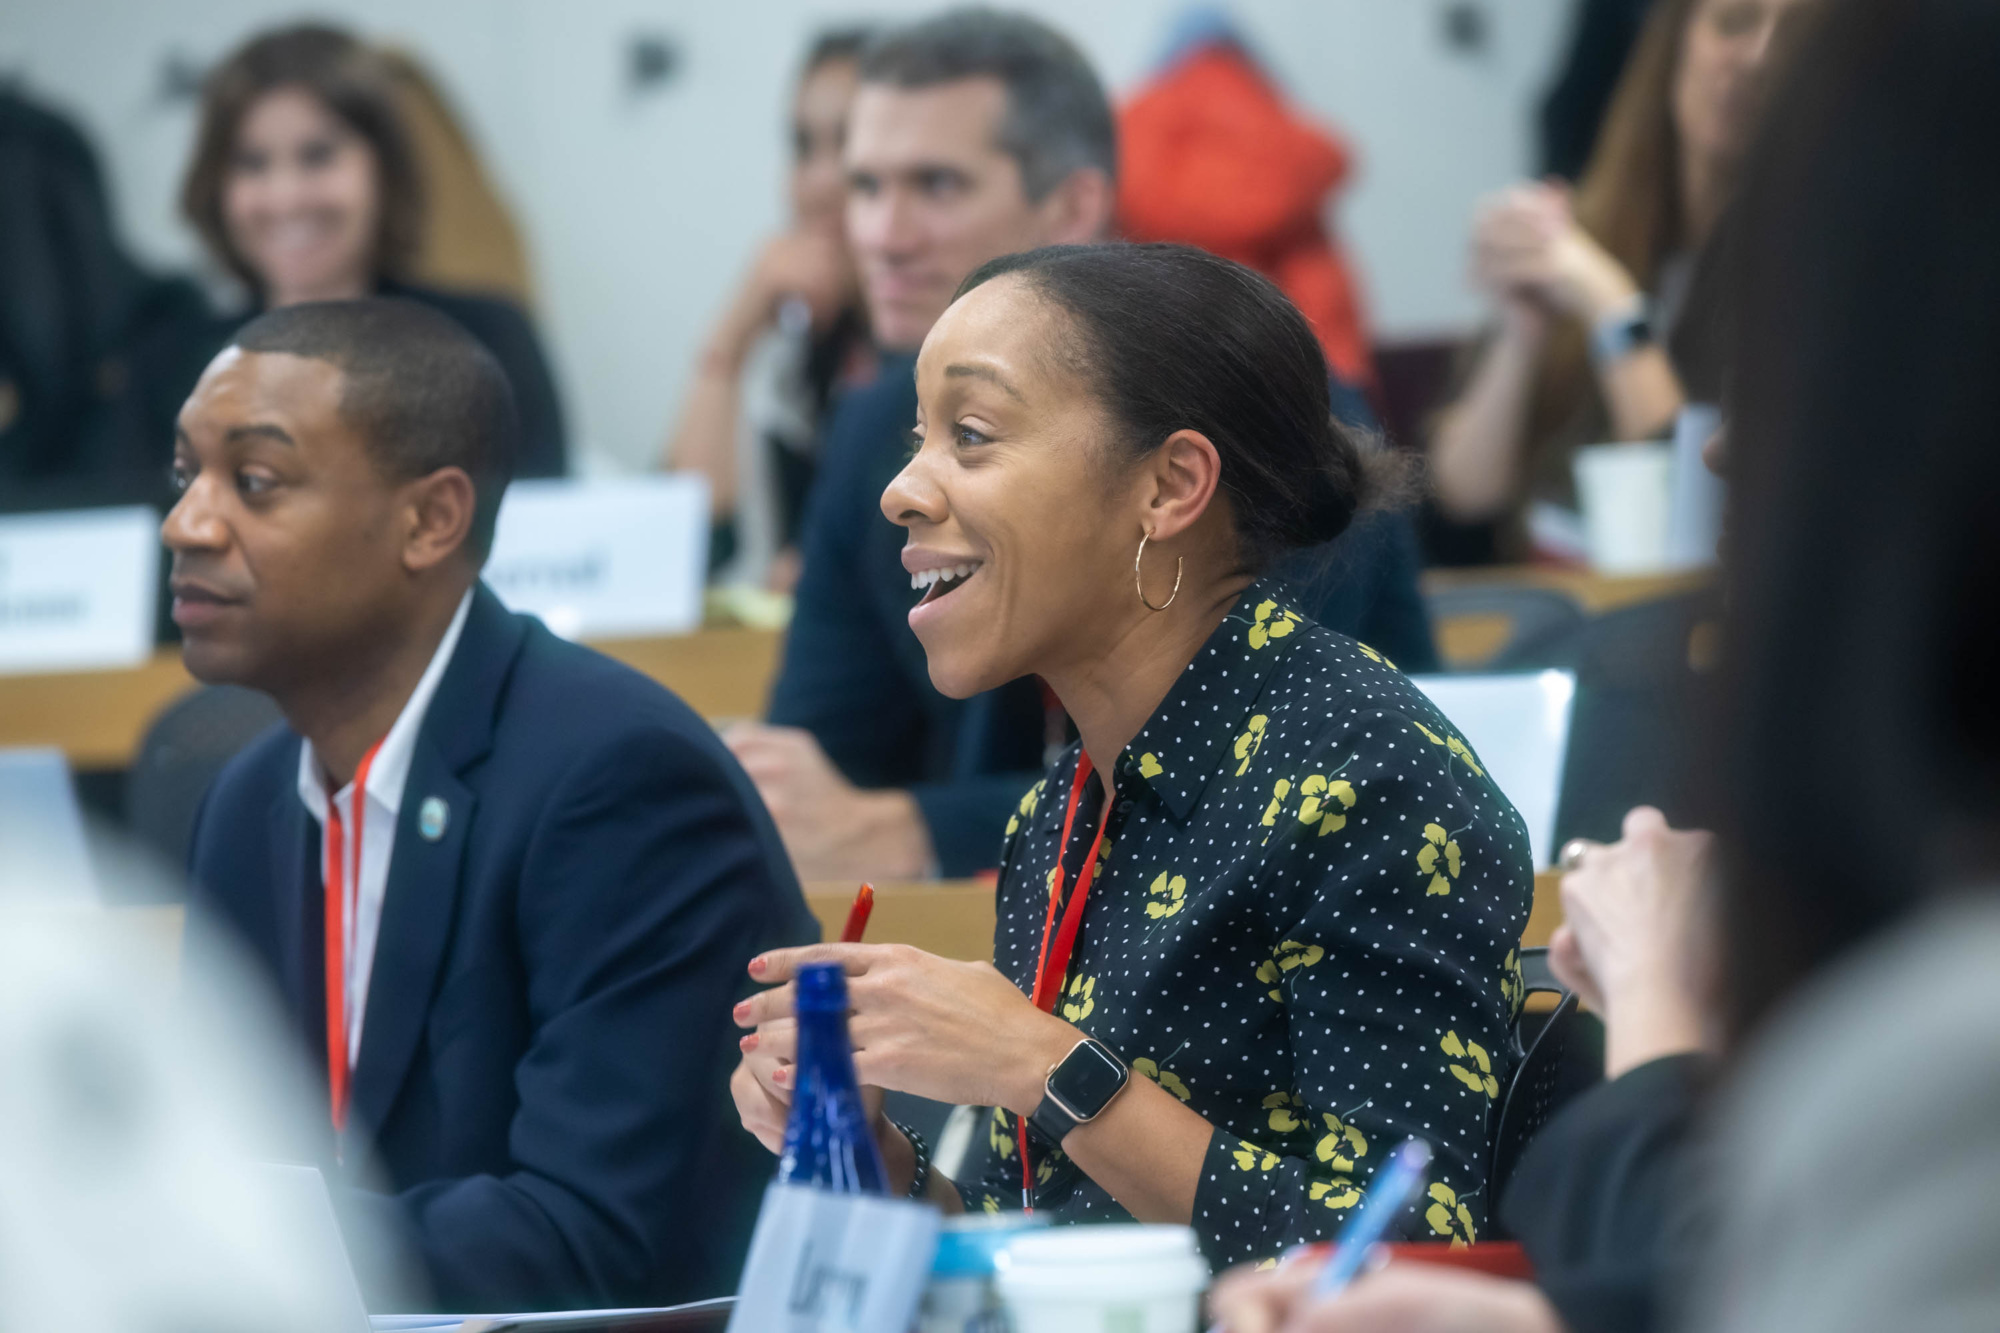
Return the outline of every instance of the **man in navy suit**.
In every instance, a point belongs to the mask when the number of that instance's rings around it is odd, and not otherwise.
[[[179,416],[174,467],[181,498],[163,525],[186,664],[199,679],[267,690],[287,719],[227,767],[204,802],[190,853],[199,900],[238,932],[270,971],[326,1083],[328,1143],[354,1249],[416,1259],[442,1308],[482,1310],[620,1306],[683,1300],[730,1289],[767,1164],[736,1126],[725,1086],[737,1055],[730,1011],[757,951],[818,936],[769,820],[747,779],[702,720],[660,686],[505,609],[479,579],[518,433],[508,383],[490,355],[445,316],[408,302],[377,299],[284,307],[252,321],[210,366]],[[387,1194],[361,1186],[371,1149]]]

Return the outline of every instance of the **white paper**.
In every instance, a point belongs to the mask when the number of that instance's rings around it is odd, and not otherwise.
[[[1665,559],[1670,568],[1703,568],[1716,564],[1725,498],[1724,482],[1707,468],[1702,456],[1703,449],[1721,424],[1721,411],[1712,405],[1690,403],[1683,407],[1676,420],[1673,442],[1674,456]]]
[[[147,506],[131,506],[0,518],[0,673],[57,671],[130,666],[145,661],[153,651],[159,553],[159,515]]]
[[[929,1274],[942,1221],[938,1210],[926,1204],[871,1196],[843,1194],[775,1183],[766,1191],[729,1328],[730,1333],[877,1333],[910,1328]]]
[[[1537,673],[1466,675],[1423,675],[1411,677],[1467,741],[1495,783],[1519,812],[1528,831],[1535,868],[1551,867],[1555,854],[1553,842],[1576,688],[1573,672],[1547,669]]]
[[[482,577],[509,608],[538,615],[553,632],[568,638],[608,638],[687,632],[700,626],[708,551],[708,491],[705,479],[689,474],[618,479],[533,481],[511,485],[500,510],[494,545]]]

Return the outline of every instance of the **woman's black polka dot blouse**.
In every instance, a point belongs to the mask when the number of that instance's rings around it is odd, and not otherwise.
[[[1394,1145],[1414,1134],[1435,1148],[1430,1191],[1405,1218],[1404,1234],[1470,1242],[1485,1223],[1485,1152],[1522,992],[1516,950],[1531,905],[1532,866],[1525,826],[1472,752],[1421,692],[1375,651],[1306,620],[1287,606],[1281,585],[1260,581],[1244,594],[1110,772],[1113,800],[1103,851],[1057,1011],[1201,1114],[1213,1127],[1191,1221],[1214,1265],[1273,1257],[1292,1245],[1336,1234]],[[1063,818],[1081,747],[1074,744],[1024,797],[1008,827],[999,888],[995,964],[1025,991],[1032,988]],[[1110,1196],[1031,1130],[1037,1208],[1060,1222],[1127,1219]],[[1021,1173],[1013,1117],[996,1109],[962,1177],[969,1208],[1020,1207]],[[1094,836],[1104,775],[1093,774],[1079,806],[1063,879],[1069,885]]]

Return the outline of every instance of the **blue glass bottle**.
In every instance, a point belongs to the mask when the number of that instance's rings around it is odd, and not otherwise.
[[[847,1028],[847,996],[844,975],[838,964],[810,964],[801,968],[795,982],[798,1039],[793,1098],[778,1168],[778,1181],[847,1193],[888,1194],[886,1173],[859,1090]]]

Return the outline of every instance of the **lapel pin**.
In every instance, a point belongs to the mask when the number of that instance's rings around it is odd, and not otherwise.
[[[425,799],[420,807],[418,819],[418,831],[425,840],[434,842],[441,838],[448,824],[449,810],[447,803],[441,797],[431,796]]]

